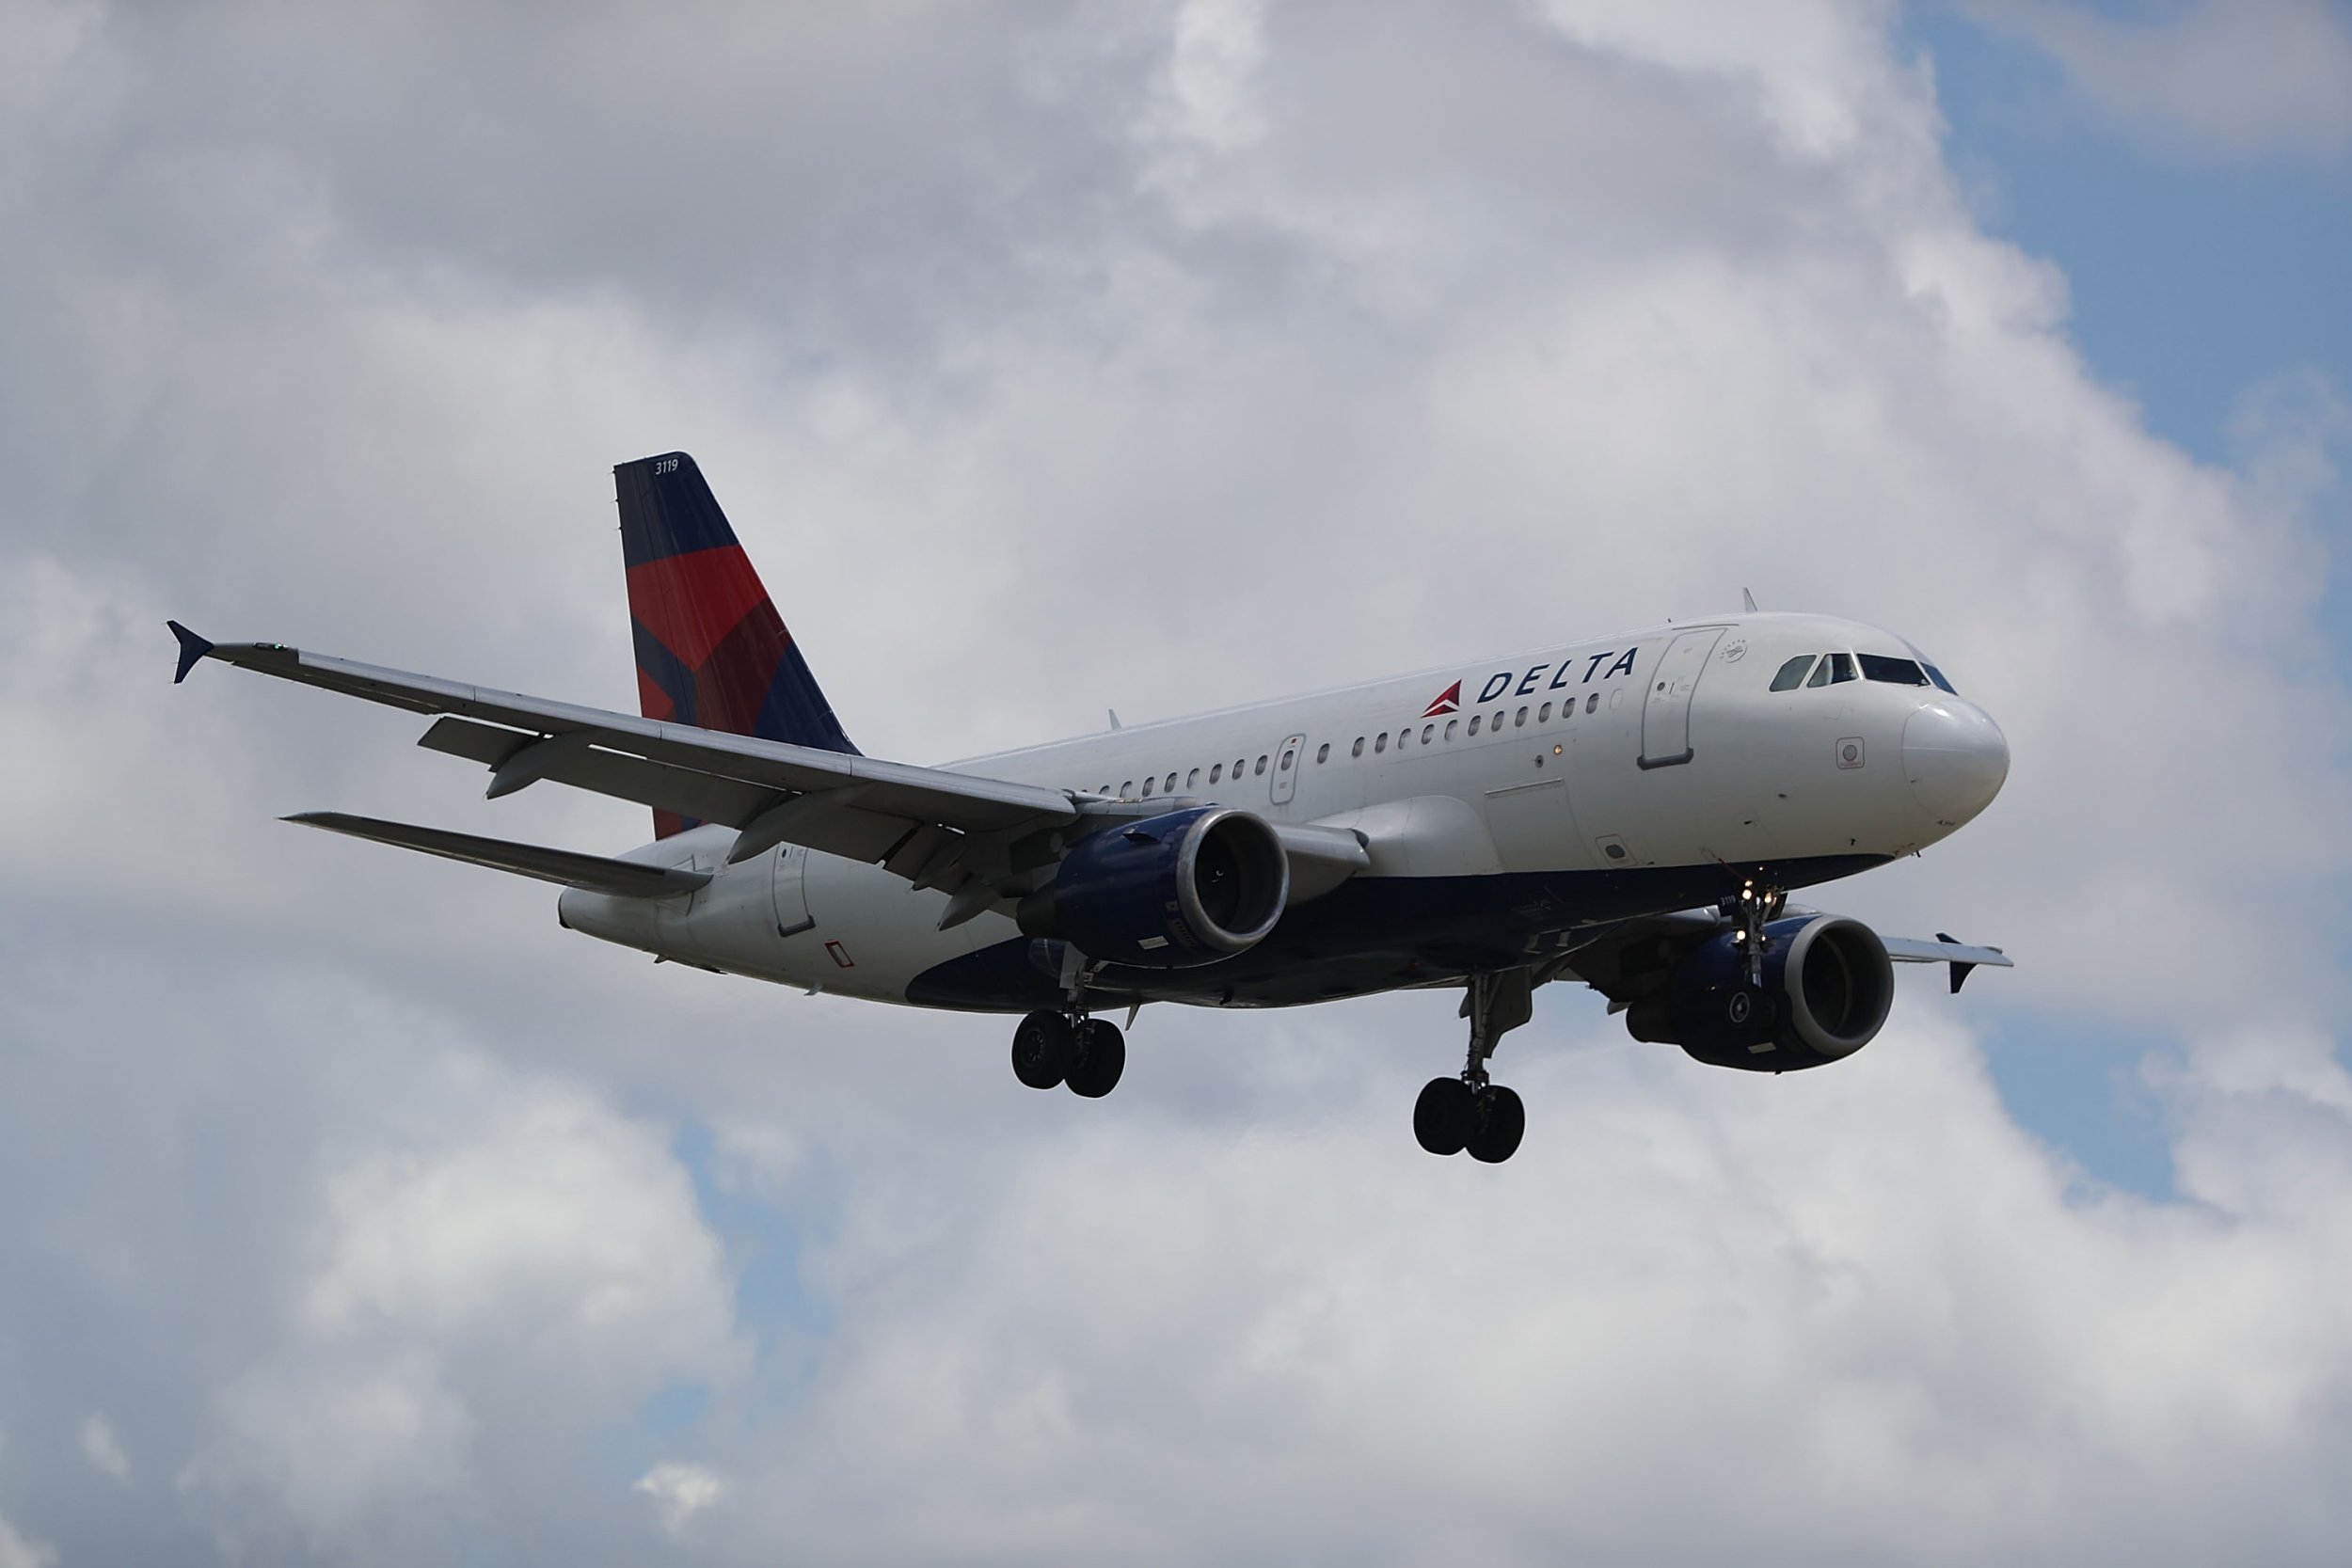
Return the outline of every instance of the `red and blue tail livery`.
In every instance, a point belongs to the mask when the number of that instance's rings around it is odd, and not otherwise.
[[[691,456],[679,451],[620,464],[614,470],[642,712],[650,719],[857,755]],[[681,816],[656,809],[657,836],[669,837],[693,824]]]

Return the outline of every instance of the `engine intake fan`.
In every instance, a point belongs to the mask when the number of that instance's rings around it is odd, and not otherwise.
[[[1635,1002],[1627,1012],[1628,1030],[1638,1039],[1677,1045],[1697,1060],[1720,1067],[1777,1072],[1820,1066],[1849,1056],[1874,1038],[1886,1019],[1893,998],[1893,971],[1884,944],[1869,927],[1849,917],[1818,915],[1784,919],[1766,926],[1761,985],[1751,984],[1746,961],[1730,934],[1713,937],[1684,955],[1659,992]]]

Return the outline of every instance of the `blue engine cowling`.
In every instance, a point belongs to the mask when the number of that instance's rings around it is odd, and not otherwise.
[[[1250,813],[1211,805],[1174,812],[1101,832],[1077,842],[1061,862],[1052,884],[1022,899],[1018,912],[1021,928],[1030,936],[1062,938],[1090,958],[1156,968],[1184,968],[1211,963],[1247,950],[1271,931],[1288,903],[1288,859],[1271,825]]]
[[[1885,1022],[1893,995],[1892,966],[1883,944],[1871,928],[1847,917],[1818,915],[1782,919],[1767,926],[1761,985],[1750,985],[1746,962],[1729,933],[1709,939],[1680,958],[1661,991],[1635,1002],[1627,1012],[1628,1028],[1638,1039],[1678,1045],[1696,1060],[1722,1067],[1776,1072],[1820,1066],[1851,1054],[1872,1039]]]

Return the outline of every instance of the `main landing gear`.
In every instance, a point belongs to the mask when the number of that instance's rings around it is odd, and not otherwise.
[[[1012,1068],[1023,1085],[1043,1091],[1063,1084],[1082,1098],[1099,1098],[1108,1094],[1120,1079],[1126,1056],[1122,1031],[1105,1020],[1042,1010],[1028,1014],[1015,1031],[1011,1050]]]
[[[1521,968],[1470,976],[1461,1012],[1470,1021],[1471,1032],[1465,1068],[1457,1077],[1432,1079],[1422,1091],[1414,1110],[1414,1135],[1426,1151],[1444,1157],[1467,1150],[1474,1160],[1493,1164],[1507,1160],[1519,1147],[1526,1125],[1521,1097],[1508,1087],[1491,1083],[1485,1065],[1501,1036],[1532,1018],[1531,972]]]

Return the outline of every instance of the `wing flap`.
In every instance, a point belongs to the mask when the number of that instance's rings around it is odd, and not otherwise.
[[[772,788],[591,746],[548,752],[534,777],[675,813],[683,816],[743,829],[755,826],[782,802],[793,806],[788,829],[768,835],[733,858],[743,859],[787,841],[823,852],[868,862],[882,858],[918,824],[912,818],[826,799],[828,791],[785,797]],[[442,718],[420,738],[419,745],[500,769],[521,752],[545,744],[538,736],[453,718]]]
[[[320,812],[288,816],[287,821],[564,885],[628,897],[666,897],[690,894],[711,880],[708,873],[663,867],[339,813]]]

